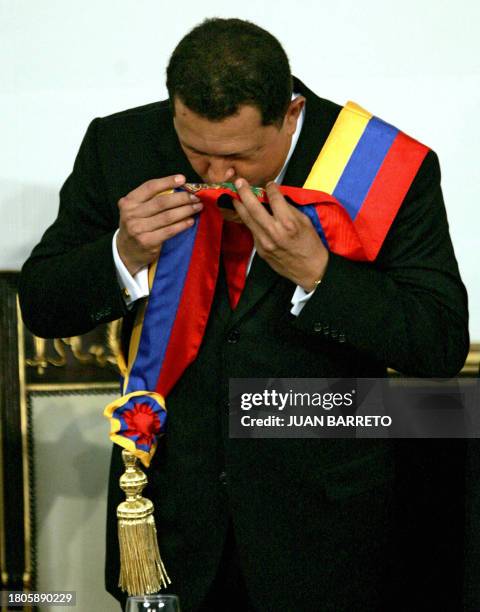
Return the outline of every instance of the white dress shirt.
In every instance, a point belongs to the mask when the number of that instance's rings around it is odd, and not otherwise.
[[[113,256],[117,274],[118,281],[123,291],[124,297],[127,307],[131,307],[136,300],[149,296],[148,275],[148,266],[143,266],[133,277],[129,272],[122,260],[118,252],[116,240],[119,229],[113,236],[112,246]],[[287,169],[288,164],[296,146],[303,125],[305,112],[304,107],[298,119],[295,133],[294,133],[286,160],[279,174],[275,180],[276,183],[281,184]],[[314,291],[307,293],[302,287],[297,286],[291,299],[292,307],[290,311],[293,315],[298,316],[306,303]],[[248,275],[256,250],[254,247],[247,268],[246,274]],[[299,94],[293,94],[292,99],[294,99]]]

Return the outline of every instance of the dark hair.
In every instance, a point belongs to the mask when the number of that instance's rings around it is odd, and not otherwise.
[[[288,58],[279,41],[267,31],[250,22],[238,19],[210,18],[198,25],[181,40],[173,52],[167,68],[167,86],[171,105],[174,113],[174,100],[177,96],[190,110],[209,120],[218,121],[235,114],[242,105],[253,105],[260,111],[263,125],[281,124],[291,100],[292,90],[292,79]]]

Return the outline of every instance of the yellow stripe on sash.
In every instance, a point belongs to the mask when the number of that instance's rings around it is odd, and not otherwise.
[[[322,191],[329,194],[333,193],[338,182],[372,115],[367,111],[350,100],[340,112],[335,123],[310,172],[303,188]]]
[[[129,366],[123,382],[123,392],[125,395],[128,385],[130,372],[136,358],[140,341],[146,307],[148,302],[148,297],[140,306],[137,314],[131,335],[128,356],[128,362]],[[149,289],[151,290],[155,276],[158,260],[158,259],[149,266],[148,275],[148,279]]]

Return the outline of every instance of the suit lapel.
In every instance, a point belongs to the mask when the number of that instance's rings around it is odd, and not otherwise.
[[[342,107],[318,97],[301,83],[298,79],[294,78],[294,91],[306,97],[305,119],[300,136],[288,166],[283,183],[285,185],[302,187]],[[273,290],[275,285],[282,278],[256,253],[241,297],[237,307],[233,312],[231,322],[236,323],[259,303],[258,302],[269,292]]]
[[[245,287],[243,291],[236,309],[232,312],[231,323],[236,323],[257,304],[268,291],[272,289],[280,277],[262,258],[255,254]]]
[[[298,141],[290,161],[283,181],[283,185],[302,187],[316,159],[328,136],[341,109],[339,105],[318,97],[300,81],[294,77],[294,91],[303,95],[306,99],[304,124]]]

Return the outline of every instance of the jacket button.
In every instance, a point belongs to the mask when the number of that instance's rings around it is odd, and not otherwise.
[[[240,333],[238,329],[234,327],[230,332],[227,337],[227,342],[233,344],[238,343],[240,337]]]
[[[321,323],[319,322],[315,322],[313,328],[316,333],[317,331],[317,333],[322,331],[323,327]]]
[[[219,481],[222,485],[226,485],[227,483],[227,475],[225,471],[222,471],[219,475]]]

